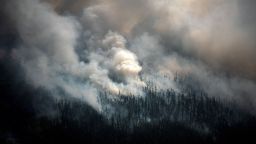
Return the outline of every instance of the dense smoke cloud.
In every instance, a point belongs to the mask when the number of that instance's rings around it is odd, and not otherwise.
[[[80,65],[75,49],[76,41],[78,34],[79,25],[74,18],[60,16],[54,12],[50,6],[45,3],[41,3],[38,1],[25,0],[27,1],[11,1],[8,5],[8,9],[15,9],[15,11],[11,11],[10,15],[15,21],[22,43],[18,48],[13,51],[14,55],[19,60],[25,71],[27,80],[35,87],[42,87],[52,91],[58,88],[64,89],[66,93],[76,97],[80,97],[85,100],[96,109],[100,109],[97,101],[96,90],[87,84],[80,85],[71,78],[76,75],[71,69],[77,65]]]
[[[156,1],[152,0],[99,0],[95,1],[79,0],[72,1],[58,0],[28,0],[20,1],[13,0],[6,2],[5,10],[8,16],[13,22],[15,30],[21,41],[17,47],[12,51],[12,55],[19,61],[26,73],[26,80],[35,87],[42,87],[54,92],[59,89],[74,97],[81,98],[100,112],[101,106],[98,100],[98,90],[106,90],[114,95],[122,94],[127,95],[144,96],[143,89],[148,81],[153,81],[158,89],[172,89],[180,91],[173,79],[177,73],[190,75],[198,82],[198,86],[205,90],[209,96],[215,96],[226,99],[236,100],[246,107],[255,108],[256,104],[255,92],[256,88],[256,60],[254,56],[256,52],[254,37],[256,32],[254,25],[247,25],[242,22],[248,21],[248,7],[252,2],[248,0],[246,5],[239,0],[163,0]],[[251,19],[250,23],[255,22]]]

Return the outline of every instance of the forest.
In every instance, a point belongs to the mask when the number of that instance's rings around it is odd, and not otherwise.
[[[99,94],[100,103],[104,106],[101,113],[96,111],[81,100],[64,96],[60,99],[52,97],[50,93],[41,89],[32,89],[18,76],[8,70],[12,64],[0,64],[3,69],[1,80],[1,92],[5,97],[4,101],[0,101],[0,112],[1,116],[0,123],[0,143],[7,144],[30,144],[81,143],[147,143],[214,143],[229,143],[233,142],[250,143],[254,138],[256,123],[255,116],[240,108],[233,102],[221,100],[215,97],[209,97],[206,92],[199,89],[193,89],[193,85],[186,82],[191,78],[178,76],[173,80],[181,84],[183,88],[181,92],[176,92],[172,89],[163,90],[159,90],[151,84],[144,88],[145,97],[129,96],[119,95],[114,98],[109,98],[109,93],[102,90]]]

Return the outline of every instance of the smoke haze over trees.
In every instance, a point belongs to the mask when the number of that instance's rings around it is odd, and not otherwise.
[[[47,124],[64,113],[59,111],[60,105],[65,107],[67,102],[68,111],[74,112],[78,110],[72,107],[72,103],[83,104],[93,113],[87,115],[101,117],[106,125],[114,128],[116,122],[123,127],[131,126],[136,128],[150,121],[150,125],[159,125],[163,121],[195,124],[192,129],[196,129],[201,121],[204,126],[214,131],[220,125],[228,126],[235,123],[244,123],[253,119],[256,114],[256,29],[255,25],[256,21],[256,2],[250,0],[114,0],[3,0],[0,9],[0,46],[1,86],[0,101],[8,101],[3,106],[4,112],[18,100],[24,109],[32,112],[35,117],[51,117]],[[214,124],[207,118],[215,119],[221,123]],[[240,120],[238,115],[244,115]],[[125,124],[119,124],[122,120]],[[70,119],[69,115],[65,119]],[[223,120],[228,122],[223,124]]]

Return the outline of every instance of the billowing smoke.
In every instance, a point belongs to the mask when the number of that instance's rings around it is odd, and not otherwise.
[[[104,90],[109,92],[112,96],[120,94],[124,95],[145,96],[143,89],[148,81],[153,81],[158,89],[173,89],[179,92],[179,88],[172,79],[177,73],[190,75],[198,82],[198,86],[205,90],[209,96],[215,96],[226,99],[236,100],[245,107],[256,108],[256,100],[255,96],[256,88],[256,60],[254,55],[256,54],[255,31],[254,25],[245,25],[246,19],[243,15],[249,15],[239,0],[135,0],[99,0],[95,1],[79,0],[72,1],[56,0],[12,0],[7,3],[5,8],[17,31],[20,41],[19,46],[12,50],[12,55],[18,60],[24,69],[27,81],[35,87],[41,87],[53,92],[58,96],[62,94],[55,90],[59,90],[73,97],[80,98],[100,112],[102,106],[98,101],[98,92]],[[253,3],[247,0],[248,5]]]

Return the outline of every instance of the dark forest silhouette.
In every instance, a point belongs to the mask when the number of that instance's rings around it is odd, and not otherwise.
[[[236,142],[247,143],[254,138],[256,125],[256,121],[255,117],[243,110],[238,108],[234,103],[213,98],[208,97],[206,92],[199,89],[194,89],[192,83],[185,83],[191,78],[177,76],[174,80],[182,86],[182,92],[176,92],[171,89],[161,91],[149,84],[144,90],[146,96],[142,97],[118,95],[116,99],[109,98],[108,92],[100,91],[100,102],[103,106],[103,112],[101,115],[85,103],[77,99],[73,99],[66,97],[58,100],[50,96],[49,92],[39,89],[32,89],[21,77],[21,75],[14,74],[13,69],[18,69],[10,64],[1,64],[2,69],[1,86],[1,97],[3,97],[0,102],[0,143],[17,144],[24,144],[77,143],[118,143],[116,144],[125,143],[189,143],[227,143]]]

